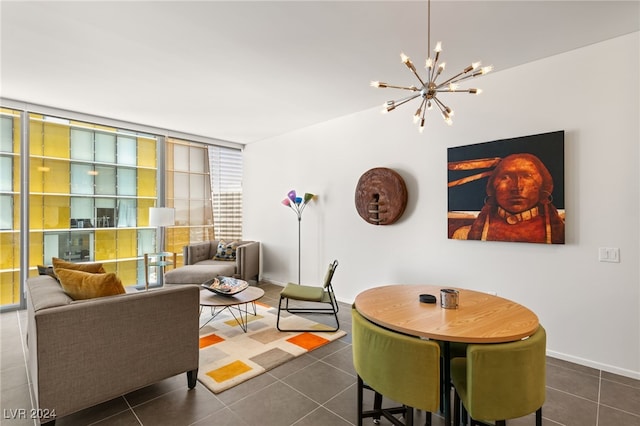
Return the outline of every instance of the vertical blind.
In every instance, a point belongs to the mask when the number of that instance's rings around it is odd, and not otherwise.
[[[211,182],[214,218],[215,239],[236,240],[242,239],[242,173],[243,167],[241,150],[217,146],[209,146],[209,154],[211,173]]]

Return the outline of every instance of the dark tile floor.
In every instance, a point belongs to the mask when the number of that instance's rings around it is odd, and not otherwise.
[[[56,425],[178,425],[288,426],[331,425],[356,425],[356,380],[351,357],[350,333],[343,338],[217,395],[210,392],[199,383],[193,391],[187,391],[185,374],[180,375],[58,420]],[[549,358],[547,365],[547,397],[543,409],[543,425],[592,426],[640,426],[640,381],[627,378],[555,359]],[[31,409],[33,403],[25,363],[24,340],[26,311],[0,313],[0,384],[0,406],[2,410],[0,425],[12,425],[33,424],[33,420],[11,418],[17,409]],[[259,283],[266,293],[263,301],[276,306],[280,287],[265,283]],[[340,312],[341,328],[350,332],[350,307],[344,303]],[[533,416],[508,421],[509,425],[534,425]],[[434,426],[443,426],[443,419],[436,414],[434,418]],[[418,412],[416,424],[423,424],[423,414]],[[364,424],[371,424],[371,419],[366,419]]]

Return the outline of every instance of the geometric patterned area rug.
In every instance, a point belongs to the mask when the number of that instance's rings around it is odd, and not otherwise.
[[[281,332],[276,329],[277,308],[255,301],[257,315],[253,315],[253,308],[248,304],[249,311],[246,334],[228,310],[219,313],[216,318],[200,329],[200,346],[198,380],[215,394],[221,392],[272,369],[296,357],[320,347],[345,335],[343,329],[336,332]],[[282,328],[327,329],[331,327],[295,315],[284,313],[281,318]],[[204,324],[211,317],[209,308],[205,306],[200,317],[200,325]]]

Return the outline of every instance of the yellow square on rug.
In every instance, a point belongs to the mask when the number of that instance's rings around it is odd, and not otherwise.
[[[219,393],[272,369],[294,358],[318,348],[345,335],[343,330],[332,332],[281,332],[276,329],[277,309],[255,301],[255,316],[252,304],[248,305],[247,330],[246,334],[238,322],[228,310],[223,311],[200,330],[200,352],[198,380],[214,393]],[[318,330],[326,330],[330,327],[299,316],[283,312],[281,316],[281,327],[288,328]],[[200,324],[206,323],[210,318],[209,308],[205,307],[200,318]],[[233,312],[237,317],[238,313],[235,308]]]

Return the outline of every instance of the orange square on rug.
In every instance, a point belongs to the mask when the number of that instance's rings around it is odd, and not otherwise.
[[[199,341],[199,348],[201,349],[220,342],[224,341],[225,339],[215,334],[211,334],[200,338]]]
[[[330,340],[324,338],[314,334],[306,332],[300,334],[287,339],[287,341],[303,348],[309,351],[313,350],[329,342]]]

